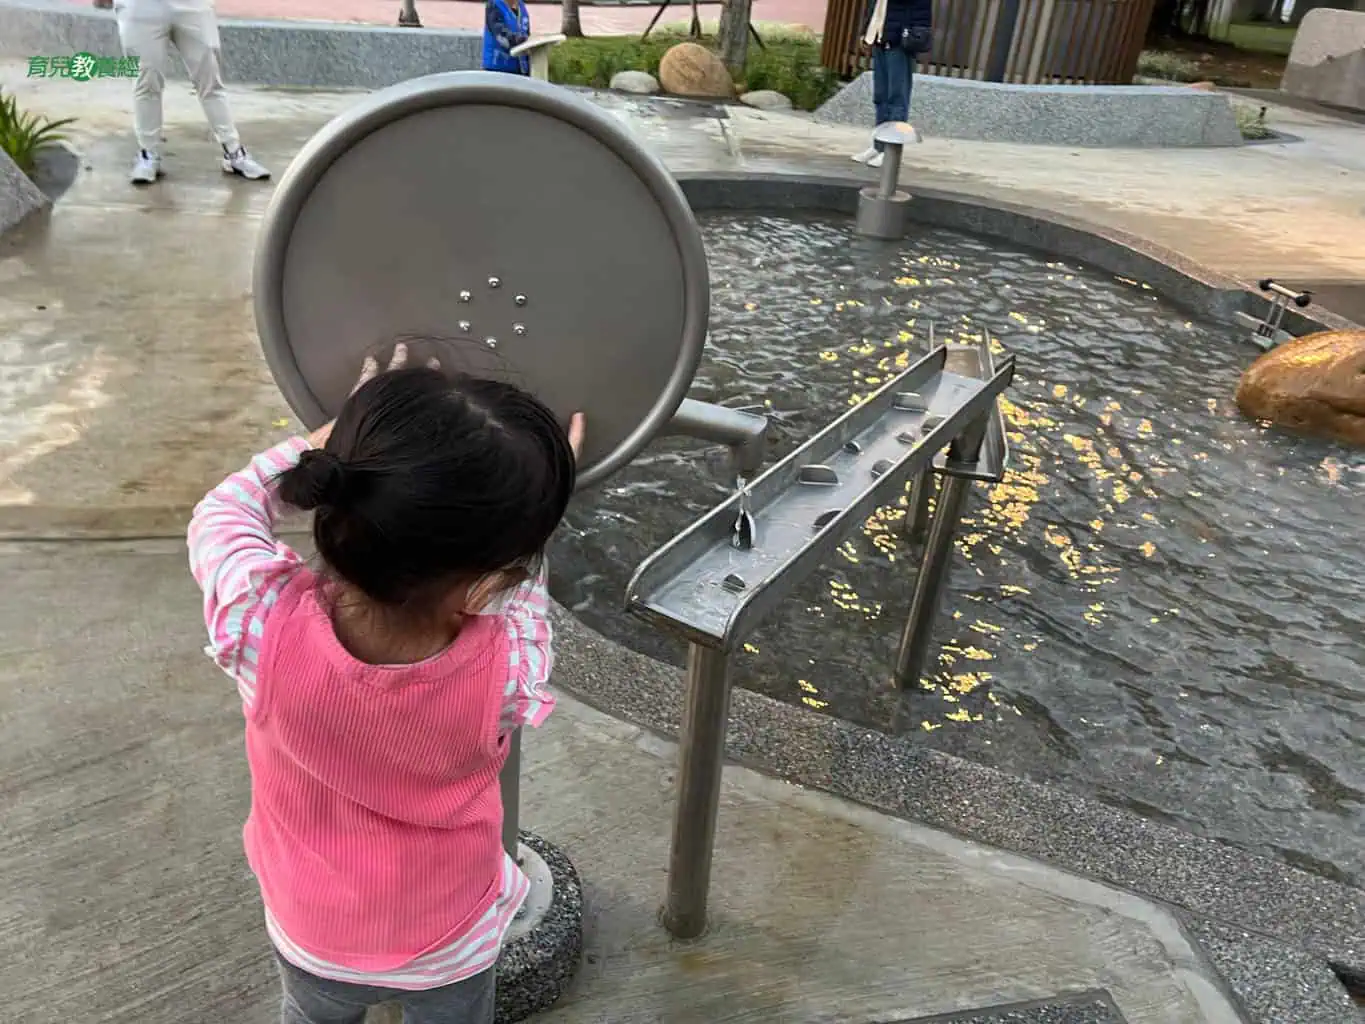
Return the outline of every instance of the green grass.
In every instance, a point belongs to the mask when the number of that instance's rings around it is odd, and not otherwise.
[[[1203,72],[1197,63],[1168,52],[1147,50],[1140,54],[1137,67],[1137,75],[1145,77],[1180,83],[1190,83],[1205,80]]]
[[[1240,49],[1255,52],[1286,55],[1290,52],[1297,29],[1287,25],[1263,22],[1232,24],[1227,27],[1224,37],[1225,41]]]
[[[38,152],[64,139],[60,129],[74,122],[74,118],[53,121],[35,114],[29,114],[20,109],[16,97],[0,94],[0,147],[24,173],[31,174],[34,169]]]
[[[775,90],[789,97],[797,109],[813,110],[830,97],[840,86],[837,76],[819,64],[820,40],[813,35],[775,30],[758,25],[767,48],[761,49],[751,39],[744,73],[737,85],[748,91]],[[669,48],[686,38],[685,30],[671,28],[657,31],[642,43],[638,37],[593,37],[567,40],[550,51],[550,76],[552,81],[562,84],[606,88],[614,74],[626,70],[645,71],[657,77],[660,59]],[[705,35],[699,42],[710,47],[715,40]]]

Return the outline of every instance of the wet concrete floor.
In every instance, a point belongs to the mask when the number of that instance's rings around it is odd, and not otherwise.
[[[672,944],[656,924],[667,859],[673,767],[672,746],[566,699],[562,709],[526,741],[522,819],[571,854],[585,881],[587,958],[570,997],[548,1019],[559,1021],[884,1021],[1094,989],[1108,989],[1130,1024],[1231,1023],[1237,1019],[1166,910],[1098,884],[737,769],[728,770],[716,858],[711,934],[695,945]],[[275,984],[253,883],[240,852],[240,829],[249,801],[238,704],[232,684],[203,655],[196,594],[177,543],[90,543],[0,546],[0,602],[0,770],[5,822],[0,838],[0,985],[7,1019],[26,1024],[117,1022],[145,1024],[265,1024],[275,1014]]]

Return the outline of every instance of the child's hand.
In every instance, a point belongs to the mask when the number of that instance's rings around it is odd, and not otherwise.
[[[360,375],[350,392],[351,395],[380,373],[380,364],[374,356],[367,356],[363,363]],[[395,346],[388,365],[383,372],[400,369],[406,365],[409,353],[406,343],[399,342]],[[312,433],[308,439],[313,448],[322,448],[330,436],[335,419]],[[428,368],[439,369],[439,361],[433,357],[427,363]]]
[[[571,416],[568,433],[568,441],[576,461],[580,458],[582,444],[585,432],[585,415],[579,411]]]

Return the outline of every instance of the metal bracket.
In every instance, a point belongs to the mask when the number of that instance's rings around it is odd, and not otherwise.
[[[992,367],[984,379],[948,371],[948,349],[941,345],[662,547],[639,567],[627,590],[627,609],[636,616],[679,633],[690,642],[679,752],[678,785],[663,923],[675,939],[693,939],[704,933],[731,692],[730,655],[743,639],[879,506],[899,496],[910,477],[931,475],[934,457],[951,443],[949,468],[982,469],[1003,472],[1003,452],[984,452],[985,438],[1000,416],[995,401],[1012,380],[1015,360],[1009,355],[995,368],[986,352],[977,368]],[[946,574],[956,513],[971,482],[965,473],[948,479],[949,502],[939,502],[926,559],[925,586],[918,586],[897,667],[917,671]],[[736,544],[736,523],[743,523],[748,543]]]
[[[1281,326],[1290,302],[1299,308],[1305,308],[1312,303],[1312,292],[1296,292],[1281,285],[1270,278],[1258,281],[1258,287],[1272,296],[1264,318],[1258,319],[1252,314],[1239,311],[1233,314],[1237,321],[1252,328],[1251,340],[1265,351],[1288,341],[1295,337]]]

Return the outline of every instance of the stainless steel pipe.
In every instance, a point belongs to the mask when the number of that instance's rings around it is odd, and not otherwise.
[[[766,433],[769,421],[766,417],[692,399],[684,399],[677,411],[661,432],[661,436],[686,436],[719,444],[729,448],[733,475],[752,476],[761,468],[765,453]]]
[[[728,654],[718,649],[691,644],[688,651],[684,715],[679,740],[679,758],[676,807],[668,874],[667,897],[661,920],[670,934],[679,939],[695,939],[705,931],[709,886],[723,769],[731,688]]]

